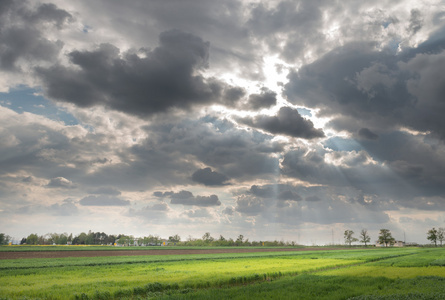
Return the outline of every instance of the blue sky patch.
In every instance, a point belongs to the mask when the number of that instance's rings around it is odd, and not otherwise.
[[[38,90],[24,86],[12,89],[11,89],[9,93],[0,93],[0,105],[8,108],[18,113],[28,112],[31,113],[44,116],[52,120],[63,121],[67,125],[75,125],[79,124],[78,120],[71,114],[53,104],[52,102],[40,95]]]

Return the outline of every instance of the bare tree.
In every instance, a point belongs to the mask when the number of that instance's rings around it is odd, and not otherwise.
[[[360,235],[360,242],[365,244],[365,248],[367,245],[367,243],[369,243],[371,239],[369,235],[367,230],[366,229],[362,229]]]
[[[438,233],[438,229],[437,231],[434,227],[428,231],[427,234],[427,239],[429,240],[433,243],[434,243],[437,248]]]
[[[442,246],[442,244],[445,239],[445,228],[442,228],[442,227],[438,229],[437,238],[440,243],[441,248]]]
[[[354,242],[358,241],[358,239],[354,237],[353,236],[354,232],[351,230],[346,230],[344,233],[345,243],[349,244],[350,247],[353,241]]]

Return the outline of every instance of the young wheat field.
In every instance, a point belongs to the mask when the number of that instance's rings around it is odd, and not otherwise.
[[[445,250],[441,248],[391,248],[385,249],[352,249],[300,251],[239,253],[121,256],[11,259],[0,260],[0,299],[409,299],[445,299]]]

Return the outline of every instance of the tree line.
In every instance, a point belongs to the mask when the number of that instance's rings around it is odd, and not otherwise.
[[[107,245],[134,246],[157,246],[167,244],[174,244],[180,246],[297,246],[296,242],[292,241],[251,241],[242,234],[238,235],[236,239],[230,238],[225,238],[222,234],[217,238],[213,237],[208,231],[200,238],[194,238],[190,236],[184,240],[177,234],[168,237],[168,239],[163,239],[157,235],[151,235],[140,237],[136,237],[132,235],[119,234],[117,235],[109,235],[103,232],[92,232],[91,230],[87,233],[83,232],[78,235],[63,233],[48,233],[44,235],[39,235],[36,233],[29,234],[27,237],[23,237],[20,242],[21,245]],[[4,234],[0,234],[0,244],[7,244],[12,240],[11,237]]]
[[[344,235],[345,243],[351,246],[353,242],[358,242],[362,243],[366,247],[369,242],[370,244],[371,238],[366,229],[362,229],[359,238],[354,237],[354,231],[350,230],[345,230]],[[434,227],[427,232],[427,239],[431,241],[436,247],[439,241],[440,245],[441,247],[445,238],[445,228],[441,228],[435,229]],[[386,247],[394,245],[396,241],[389,229],[380,229],[377,241],[380,244]]]
[[[194,238],[190,236],[182,242],[180,235],[176,234],[164,239],[157,235],[150,235],[142,237],[135,237],[131,235],[117,234],[119,235],[109,235],[103,232],[92,232],[91,230],[87,233],[83,232],[78,235],[63,233],[48,233],[44,235],[39,235],[35,233],[29,235],[21,239],[20,244],[33,245],[104,245],[143,246],[152,246],[166,244],[172,244],[183,246],[295,246],[298,244],[293,241],[250,241],[241,234],[236,239],[226,238],[221,234],[218,238],[212,237],[208,231],[200,238]],[[366,248],[372,240],[366,229],[362,229],[357,239],[354,235],[354,231],[347,229],[344,233],[345,244],[352,246],[352,243],[358,242],[362,243]],[[433,228],[427,231],[427,239],[436,246],[442,246],[445,239],[445,228]],[[394,245],[396,241],[389,229],[380,229],[377,242],[386,247]],[[12,237],[0,232],[0,245],[6,245],[12,241]]]
[[[353,242],[358,242],[362,243],[366,247],[371,240],[370,234],[369,236],[367,229],[362,229],[359,238],[356,238],[352,235],[354,235],[354,231],[350,230],[345,230],[344,235],[345,243],[351,246]],[[391,230],[387,229],[380,229],[380,230],[377,242],[382,245],[386,247],[391,246],[395,244],[395,240],[392,236]]]

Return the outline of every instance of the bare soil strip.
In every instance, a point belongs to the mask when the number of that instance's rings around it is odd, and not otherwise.
[[[55,258],[78,257],[88,257],[111,256],[126,256],[159,255],[176,255],[199,254],[228,253],[239,253],[262,252],[294,251],[303,251],[326,250],[334,250],[329,248],[278,248],[274,249],[272,248],[258,249],[260,248],[248,249],[228,248],[226,249],[192,249],[188,250],[184,249],[147,250],[129,250],[107,251],[96,250],[88,251],[90,250],[80,251],[41,251],[19,252],[0,252],[0,259],[17,259],[40,258]]]

